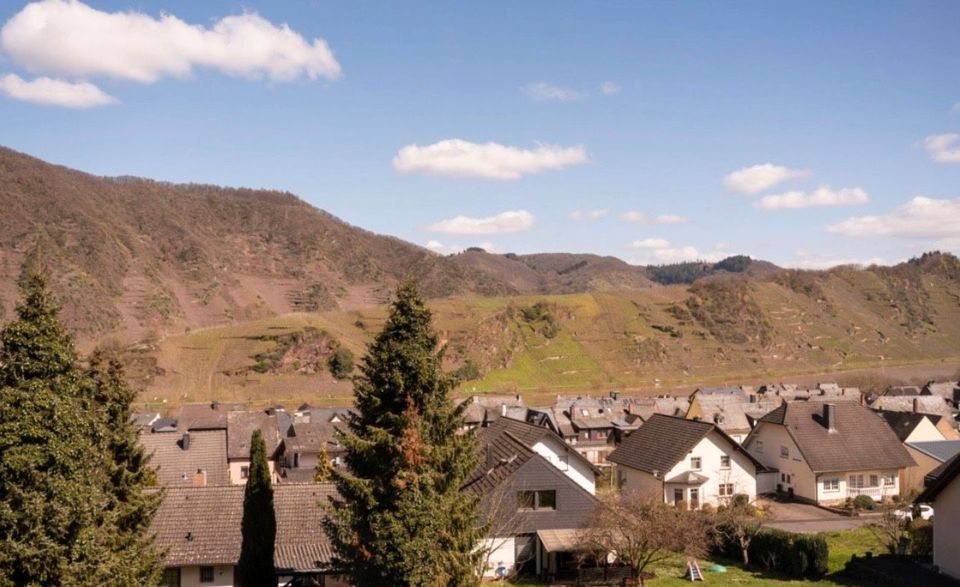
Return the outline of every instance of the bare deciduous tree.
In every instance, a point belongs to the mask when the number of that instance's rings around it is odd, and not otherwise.
[[[709,521],[702,513],[683,510],[666,505],[662,501],[633,492],[620,494],[614,493],[601,496],[599,505],[589,526],[585,531],[586,540],[595,551],[615,554],[618,560],[630,566],[633,578],[637,580],[648,566],[677,554],[697,558],[706,553]]]
[[[481,517],[484,539],[479,547],[480,555],[477,562],[476,576],[482,579],[486,571],[491,565],[491,556],[514,539],[516,535],[520,533],[527,517],[527,511],[519,508],[515,488],[505,484],[498,487],[486,495],[481,502]],[[528,562],[529,558],[514,561],[515,567]]]
[[[749,501],[749,497],[744,494],[737,494],[729,503],[719,507],[715,516],[714,531],[724,540],[736,545],[739,549],[743,565],[749,565],[749,547],[755,536],[761,532],[767,513],[767,509]]]

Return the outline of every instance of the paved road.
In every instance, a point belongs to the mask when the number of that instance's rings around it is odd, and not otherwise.
[[[806,533],[846,530],[860,527],[870,523],[874,518],[864,516],[858,517],[846,517],[808,504],[772,502],[768,504],[771,509],[771,520],[766,525],[791,532]]]

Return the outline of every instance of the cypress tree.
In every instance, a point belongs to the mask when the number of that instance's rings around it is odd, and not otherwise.
[[[443,352],[431,327],[431,316],[413,283],[399,286],[387,323],[369,347],[354,381],[355,411],[341,437],[345,447],[347,470],[335,469],[332,474],[340,496],[334,503],[325,526],[336,553],[336,565],[358,585],[411,586],[461,586],[478,584],[474,573],[479,532],[477,525],[477,498],[459,493],[476,460],[472,436],[461,434],[462,410],[455,408],[447,395],[455,380],[442,371]]]
[[[113,483],[113,473],[117,466],[111,446],[107,413],[110,407],[97,400],[94,381],[76,365],[72,339],[59,322],[57,308],[40,273],[32,273],[21,280],[22,301],[17,308],[17,319],[0,329],[0,585],[61,585],[66,586],[156,584],[160,575],[159,558],[143,535],[151,511],[134,527],[126,527],[121,521],[126,514]]]
[[[266,456],[266,447],[260,430],[255,430],[252,434],[250,472],[245,488],[243,516],[241,525],[242,541],[240,558],[238,564],[238,574],[239,582],[242,587],[275,587],[277,583],[274,565],[274,554],[276,531],[276,523],[270,474]]]

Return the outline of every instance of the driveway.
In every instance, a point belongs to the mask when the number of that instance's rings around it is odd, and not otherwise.
[[[869,524],[874,518],[865,516],[857,517],[847,517],[807,504],[791,502],[774,502],[768,501],[764,504],[769,506],[771,511],[770,521],[765,525],[788,531],[800,533],[812,533],[853,529]]]

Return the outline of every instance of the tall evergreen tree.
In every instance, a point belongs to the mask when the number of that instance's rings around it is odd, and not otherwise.
[[[331,508],[326,527],[336,553],[337,563],[356,585],[411,586],[461,586],[477,584],[474,573],[480,532],[477,526],[478,501],[474,496],[459,493],[476,460],[473,438],[461,433],[462,410],[455,408],[447,395],[455,380],[442,371],[443,350],[438,350],[438,338],[431,328],[431,316],[413,283],[401,285],[384,328],[369,347],[354,383],[356,411],[342,437],[345,446],[347,470],[335,469],[333,475],[340,497]]]
[[[266,456],[266,446],[260,430],[255,430],[252,434],[250,472],[245,488],[243,516],[241,525],[242,541],[240,558],[238,564],[238,574],[239,582],[242,587],[275,587],[277,583],[274,564],[274,554],[276,531],[276,523],[270,474]]]
[[[58,311],[41,274],[30,274],[21,281],[22,301],[17,308],[17,319],[0,329],[0,585],[55,585],[72,586],[157,584],[160,570],[157,555],[142,534],[150,515],[136,528],[126,528],[121,521],[125,514],[111,477],[117,465],[109,439],[108,406],[97,401],[94,381],[76,365],[72,339],[59,322]]]

